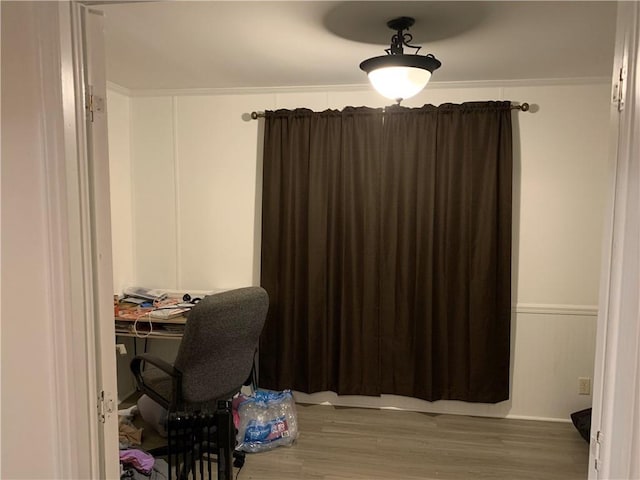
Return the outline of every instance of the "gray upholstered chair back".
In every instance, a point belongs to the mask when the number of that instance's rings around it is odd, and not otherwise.
[[[267,313],[269,301],[266,291],[260,287],[246,287],[204,297],[190,312],[183,337],[173,366],[182,372],[182,389],[185,402],[193,404],[209,403],[218,399],[226,399],[238,392],[251,372],[255,352]]]

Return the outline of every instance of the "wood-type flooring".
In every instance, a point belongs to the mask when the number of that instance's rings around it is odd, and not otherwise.
[[[297,412],[300,434],[296,444],[290,447],[279,447],[270,451],[247,455],[245,466],[239,473],[238,480],[284,480],[320,480],[384,479],[401,480],[434,479],[553,480],[587,479],[588,446],[571,423],[564,423],[430,414],[393,410],[346,408],[318,405],[297,405]]]
[[[241,480],[428,480],[434,479],[457,480],[567,480],[587,478],[588,446],[571,423],[546,422],[421,413],[404,411],[335,407],[323,405],[296,405],[300,435],[292,447],[278,447],[270,451],[247,454],[244,467],[240,471],[234,468],[234,479]],[[143,448],[149,448],[163,442],[145,425]]]

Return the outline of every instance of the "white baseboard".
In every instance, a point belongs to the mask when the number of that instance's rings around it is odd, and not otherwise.
[[[512,415],[508,415],[503,418],[518,420],[544,421],[546,422],[567,423],[571,423],[571,418],[562,418],[540,417],[534,416]]]
[[[410,411],[439,415],[456,415],[492,418],[503,418],[517,420],[543,421],[564,423],[570,422],[570,418],[517,415],[510,414],[511,405],[507,402],[496,404],[484,404],[445,400],[434,402],[430,402],[420,399],[389,395],[384,395],[380,397],[358,396],[354,395],[344,396],[339,396],[332,392],[319,392],[315,394],[308,394],[300,392],[294,392],[295,401],[303,404],[324,405],[343,407],[381,409],[389,410]]]

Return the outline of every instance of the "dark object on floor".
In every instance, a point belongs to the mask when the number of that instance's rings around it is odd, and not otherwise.
[[[217,410],[212,414],[204,412],[192,413],[171,412],[168,416],[168,479],[184,480],[188,479],[199,480],[215,478],[222,480],[232,480],[232,465],[241,468],[244,463],[244,452],[233,452],[235,441],[235,433],[231,411],[231,401],[219,401]],[[210,454],[214,454],[217,465],[212,466],[212,458]]]
[[[588,408],[580,411],[575,412],[571,414],[571,419],[574,425],[580,434],[587,443],[590,443],[590,432],[591,424],[592,408]]]
[[[236,394],[251,375],[259,339],[265,320],[269,304],[268,294],[261,287],[247,287],[207,296],[195,305],[189,314],[174,365],[147,354],[136,356],[131,363],[138,389],[167,411],[169,427],[174,428],[173,437],[162,451],[155,449],[151,453],[155,455],[172,455],[172,448],[179,448],[178,454],[184,453],[183,462],[177,470],[180,477],[186,478],[197,464],[200,457],[208,452],[218,454],[218,480],[231,480],[232,455],[236,442],[229,400]],[[144,419],[143,405],[139,403],[140,412]]]
[[[151,471],[147,474],[139,472],[137,469],[130,465],[124,466],[120,479],[125,480],[129,479],[134,480],[168,480],[168,465],[164,459],[155,459],[155,461]]]

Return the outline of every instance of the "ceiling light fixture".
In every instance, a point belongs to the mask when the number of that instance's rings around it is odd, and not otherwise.
[[[441,62],[431,54],[424,56],[417,54],[421,47],[409,44],[413,39],[412,34],[403,32],[414,24],[415,20],[410,17],[400,17],[387,22],[387,26],[397,32],[392,36],[390,48],[385,49],[386,55],[370,58],[361,62],[360,68],[367,73],[370,81],[374,88],[382,95],[399,103],[404,99],[410,98],[418,93],[427,85],[433,71],[441,67]],[[415,49],[414,54],[404,54],[404,46]]]

